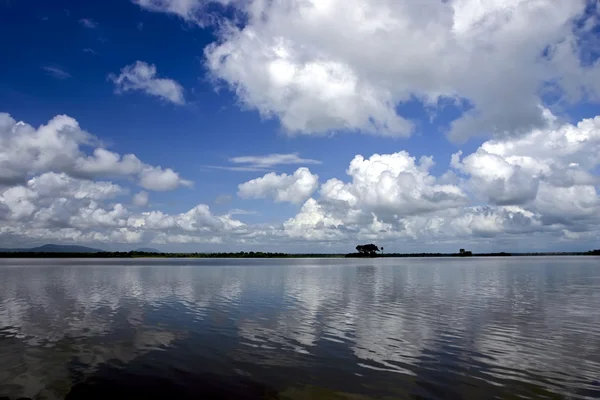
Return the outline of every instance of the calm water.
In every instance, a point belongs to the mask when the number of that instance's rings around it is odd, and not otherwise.
[[[426,398],[600,398],[600,258],[559,257],[551,258],[325,260],[0,260],[0,397],[48,399],[185,398],[309,399]]]

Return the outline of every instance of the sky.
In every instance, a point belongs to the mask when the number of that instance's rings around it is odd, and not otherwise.
[[[0,43],[4,51],[0,67],[0,248],[27,247],[49,243],[86,245],[106,250],[127,250],[149,246],[164,251],[233,251],[352,252],[357,244],[375,242],[389,252],[445,252],[465,248],[475,251],[576,251],[600,248],[600,103],[600,7],[596,1],[571,0],[107,0],[103,2],[0,0]]]

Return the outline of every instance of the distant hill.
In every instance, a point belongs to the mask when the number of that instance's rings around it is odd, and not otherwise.
[[[156,253],[162,253],[162,252],[154,248],[150,248],[144,247],[143,248],[139,248],[133,251],[139,252]]]
[[[83,246],[73,245],[64,245],[46,244],[41,246],[32,248],[3,249],[0,249],[0,252],[24,252],[65,253],[92,253],[105,252],[102,250]]]

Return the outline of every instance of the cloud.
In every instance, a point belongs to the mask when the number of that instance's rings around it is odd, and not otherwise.
[[[115,206],[117,211],[112,214],[98,208],[99,203],[116,197],[125,193],[124,189],[117,185],[104,181],[95,182],[73,178],[63,173],[48,172],[30,179],[25,185],[17,185],[0,190],[0,203],[7,207],[10,212],[4,217],[8,229],[14,223],[28,225],[32,228],[62,228],[84,223],[91,224],[100,224],[102,219],[106,225],[109,216],[117,217],[122,206]]]
[[[301,238],[305,240],[332,241],[344,239],[344,233],[340,230],[344,225],[343,221],[327,214],[316,200],[310,198],[305,202],[300,211],[295,217],[288,220],[283,224],[285,233],[292,238]]]
[[[497,250],[501,240],[514,239],[513,246],[521,246],[525,240],[531,240],[525,235],[551,233],[554,230],[544,226],[539,215],[518,207],[466,206],[452,209],[440,210],[430,213],[399,216],[393,219],[375,212],[367,213],[359,209],[344,215],[332,211],[326,203],[310,198],[296,216],[287,220],[283,225],[285,234],[290,238],[318,242],[346,244],[358,241],[375,241],[379,243],[388,243],[397,247],[399,243],[409,244],[409,252],[432,251],[432,247],[447,249],[449,243],[451,249],[458,244],[481,244],[493,238],[499,242],[487,247]]]
[[[87,18],[83,18],[79,20],[79,23],[84,27],[90,29],[96,29],[98,26],[97,22],[94,21],[94,20]]]
[[[300,158],[298,153],[292,153],[288,154],[270,154],[263,156],[241,156],[230,158],[229,161],[235,164],[245,164],[249,167],[260,168],[269,168],[280,165],[303,164],[321,164],[321,162],[316,160]]]
[[[436,178],[429,174],[429,169],[434,165],[433,158],[424,156],[418,162],[405,151],[391,154],[383,155],[376,154],[367,159],[360,155],[355,157],[350,164],[347,172],[352,178],[352,182],[346,183],[338,179],[331,179],[323,184],[320,191],[322,199],[332,207],[341,210],[348,210],[359,209],[376,213],[387,218],[396,218],[400,215],[414,215],[444,209],[462,206],[467,202],[466,196],[458,186],[438,183]]]
[[[230,215],[259,215],[261,214],[256,211],[239,209],[231,209],[233,210],[229,210],[227,214]]]
[[[55,78],[56,79],[63,80],[68,79],[72,77],[72,75],[67,72],[63,69],[59,67],[55,66],[44,66],[40,68],[45,71],[49,75]]]
[[[426,216],[433,219],[434,213],[460,209],[467,205],[468,199],[460,186],[439,183],[435,177],[429,174],[429,170],[433,165],[433,158],[424,156],[418,161],[406,152],[380,155],[376,154],[367,159],[358,155],[351,162],[346,173],[353,179],[349,182],[344,182],[336,178],[330,179],[321,185],[319,199],[308,198],[298,215],[284,223],[285,232],[291,237],[322,241],[347,239],[355,235],[362,238],[377,238],[409,237],[405,223],[409,217]]]
[[[140,31],[142,31],[144,27],[144,24],[141,22],[139,22],[136,26],[136,28]]]
[[[568,199],[573,205],[578,192],[580,201],[586,201],[592,207],[595,203],[596,192],[594,187],[600,183],[600,179],[594,173],[594,169],[600,162],[600,117],[585,119],[576,124],[561,123],[546,109],[547,129],[535,129],[517,138],[509,138],[486,141],[472,154],[460,159],[461,154],[454,154],[452,164],[455,169],[469,176],[468,187],[485,200],[498,205],[519,205],[528,204],[534,209],[548,213],[547,202],[552,202],[555,206],[561,202],[561,198]]]
[[[132,199],[133,204],[139,207],[144,207],[148,205],[149,200],[149,196],[148,192],[144,191],[135,194]]]
[[[576,237],[600,238],[600,200],[597,189],[599,181],[596,169],[600,163],[600,117],[582,120],[576,125],[560,122],[545,109],[546,128],[532,130],[519,136],[486,141],[474,153],[463,156],[461,151],[452,157],[451,167],[460,174],[450,180],[451,170],[437,178],[429,174],[434,159],[422,156],[419,161],[405,152],[372,156],[368,159],[357,155],[346,171],[352,180],[346,183],[334,177],[321,185],[318,198],[311,198],[306,201],[298,214],[282,224],[288,237],[304,240],[338,242],[353,240],[376,240],[380,242],[398,240],[443,243],[459,240],[482,243],[489,239],[508,241],[517,246],[545,239],[535,245],[543,248],[557,240],[572,240]]]
[[[297,211],[278,222],[245,224],[233,216],[249,215],[249,211],[233,209],[222,215],[215,214],[208,205],[200,204],[182,212],[168,213],[157,209],[145,210],[148,200],[146,191],[133,192],[121,184],[133,181],[146,190],[165,190],[192,184],[170,169],[146,164],[133,154],[122,155],[100,147],[98,138],[81,129],[75,120],[66,116],[58,116],[38,128],[14,120],[7,114],[0,114],[0,240],[7,245],[36,242],[123,243],[162,244],[176,246],[190,244],[239,248],[271,248],[275,245],[282,249],[328,248],[333,251],[351,251],[357,243],[371,241],[397,251],[451,251],[466,246],[478,251],[550,250],[558,243],[571,246],[595,248],[600,236],[600,198],[598,194],[598,167],[600,163],[600,117],[584,119],[575,124],[562,122],[544,109],[545,127],[532,129],[518,136],[490,139],[473,152],[454,154],[448,167],[434,168],[434,158],[426,155],[419,157],[404,151],[387,154],[358,155],[349,161],[345,176],[332,177],[323,182],[305,166],[290,174],[271,173],[238,185],[239,197],[298,204]]]
[[[245,106],[256,110],[265,118],[276,118],[287,131],[293,134],[323,134],[333,131],[354,131],[387,136],[409,136],[413,129],[412,123],[398,112],[397,106],[416,99],[434,111],[442,104],[461,104],[462,115],[451,123],[448,134],[455,141],[478,135],[504,136],[524,133],[544,125],[543,108],[548,88],[552,88],[564,103],[575,103],[583,98],[598,100],[600,69],[588,47],[592,17],[585,13],[586,1],[526,0],[493,1],[467,0],[373,0],[315,0],[284,2],[251,0],[225,2],[236,8],[244,17],[219,21],[218,39],[205,49],[206,67],[216,83],[228,86]],[[197,21],[207,1],[169,1],[137,0],[138,4],[148,9],[174,14],[190,21]]]
[[[0,235],[3,239],[18,237],[25,238],[29,241],[48,240],[73,242],[134,243],[149,241],[156,243],[171,243],[180,241],[182,236],[195,237],[191,242],[208,242],[224,233],[238,231],[242,234],[245,225],[229,216],[214,216],[207,206],[201,204],[184,213],[171,215],[156,211],[134,213],[120,203],[112,203],[113,199],[118,198],[128,192],[119,186],[106,181],[94,181],[73,178],[63,173],[59,174],[49,172],[31,179],[24,184],[0,189],[0,217],[3,221],[0,225]],[[138,200],[143,197],[147,198],[147,193],[142,192],[135,195]]]
[[[512,164],[502,157],[498,155],[488,153],[484,150],[479,150],[478,152],[469,156],[463,160],[461,164],[457,164],[462,171],[468,173],[471,177],[474,190],[484,194],[487,200],[495,204],[504,205],[515,204],[517,205],[526,203],[536,198],[539,185],[539,178],[534,174],[529,173],[517,164]]]
[[[191,182],[181,178],[178,173],[169,168],[164,169],[159,166],[154,166],[144,163],[133,154],[122,155],[97,146],[100,142],[96,137],[81,129],[77,121],[65,115],[56,116],[45,125],[35,128],[23,122],[17,122],[8,114],[0,112],[0,185],[9,185],[25,182],[29,176],[46,172],[61,172],[77,178],[93,179],[101,177],[116,178],[132,178],[137,180],[139,185],[149,190],[171,190],[181,186],[190,186]]]
[[[165,13],[177,16],[188,22],[203,26],[211,21],[211,17],[204,12],[206,6],[210,3],[226,5],[236,0],[130,0],[135,4],[148,11]]]
[[[98,53],[94,50],[90,48],[84,48],[82,51],[89,54],[97,55]]]
[[[269,169],[261,167],[245,166],[221,166],[211,165],[207,165],[202,167],[205,167],[203,168],[222,170],[230,171],[245,172],[264,172],[269,171]]]
[[[253,198],[257,199],[266,198],[271,198],[278,202],[289,202],[297,204],[301,203],[311,196],[314,191],[318,188],[318,176],[311,173],[309,169],[304,167],[296,170],[293,175],[269,173],[260,178],[253,179],[238,186],[238,196],[242,198]]]
[[[288,165],[301,164],[306,165],[313,164],[311,165],[321,164],[321,161],[310,159],[301,158],[298,153],[281,154],[275,153],[261,156],[241,156],[229,158],[229,162],[238,165],[234,166],[205,166],[206,168],[217,169],[232,171],[255,172],[270,171],[275,167],[281,165]]]
[[[233,198],[231,195],[226,194],[222,194],[218,196],[217,196],[214,201],[214,204],[218,205],[222,205],[227,204],[231,202]]]
[[[246,226],[239,221],[231,219],[229,216],[214,216],[207,205],[201,204],[193,208],[187,212],[175,215],[171,215],[165,214],[159,211],[152,211],[143,213],[136,215],[130,217],[127,224],[132,227],[153,229],[191,234],[194,233],[202,233],[206,231],[221,230],[225,231],[230,230],[234,230]]]
[[[162,99],[178,105],[185,105],[184,91],[183,87],[177,82],[171,79],[161,78],[157,78],[157,70],[155,65],[140,61],[136,62],[121,69],[120,75],[109,74],[109,78],[115,85],[115,89],[117,93],[138,90],[142,91],[149,95],[156,96]]]
[[[150,190],[161,191],[166,191],[173,190],[182,185],[189,187],[193,185],[191,181],[181,179],[178,173],[169,168],[165,169],[158,167],[145,167],[140,174],[140,186]]]
[[[23,123],[16,123],[6,114],[0,114],[0,139],[4,153],[0,154],[2,177],[0,184],[0,239],[5,243],[27,243],[44,241],[94,243],[180,243],[187,238],[189,242],[213,242],[224,234],[247,234],[245,225],[227,215],[219,216],[213,215],[208,206],[201,204],[184,213],[170,215],[159,211],[136,213],[128,209],[120,200],[130,193],[127,189],[109,181],[95,179],[99,177],[118,174],[139,176],[141,186],[157,190],[173,189],[173,182],[182,182],[172,170],[149,166],[142,163],[134,156],[120,158],[114,153],[98,153],[91,158],[83,158],[78,146],[79,142],[93,142],[93,137],[79,129],[75,121],[67,117],[58,117],[36,130]],[[29,173],[40,173],[24,180],[18,178],[15,172],[16,160],[30,167]],[[148,203],[148,193],[142,190],[133,196],[132,201],[135,206],[144,208]],[[81,167],[77,160],[83,160],[83,165],[92,165],[91,169],[77,171],[74,166]],[[17,150],[11,141],[17,141],[20,146]]]
[[[132,0],[132,2],[147,10],[155,12],[161,12],[174,14],[186,20],[194,20],[202,7],[203,2],[196,0]]]

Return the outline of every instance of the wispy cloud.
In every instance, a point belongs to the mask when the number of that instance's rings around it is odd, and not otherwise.
[[[144,26],[143,22],[139,22],[137,25],[137,29],[140,31],[142,31],[144,27]]]
[[[246,166],[257,168],[270,168],[279,165],[315,164],[321,164],[321,161],[311,159],[301,158],[298,153],[281,154],[277,153],[260,156],[243,156],[233,157],[229,159],[230,162],[236,164],[246,164]]]
[[[228,211],[228,214],[233,216],[234,215],[260,215],[260,213],[256,211],[247,210],[239,209],[233,209]]]
[[[210,2],[202,0],[130,0],[134,3],[146,10],[154,12],[161,12],[176,15],[189,22],[195,23],[199,25],[204,25],[206,17],[202,10]],[[219,0],[218,2],[225,4],[229,3],[229,0]]]
[[[233,171],[252,172],[265,172],[272,171],[275,166],[282,165],[295,165],[320,164],[323,162],[312,159],[301,158],[298,153],[291,153],[285,154],[273,153],[268,155],[256,156],[240,156],[229,158],[228,161],[235,165],[225,166],[215,166],[209,165],[204,167],[207,168]]]
[[[248,166],[249,167],[239,166],[222,166],[210,165],[206,165],[202,168],[215,169],[232,171],[251,172],[267,172],[272,170],[268,168],[263,168]]]
[[[79,23],[84,27],[90,29],[95,29],[98,27],[98,23],[91,19],[87,18],[83,18],[79,20]]]
[[[42,66],[41,69],[45,71],[49,75],[56,79],[64,80],[72,77],[72,75],[67,72],[63,69],[57,66]]]
[[[227,204],[231,202],[233,198],[233,196],[227,194],[224,194],[217,196],[214,201],[215,204],[220,205]]]
[[[229,161],[235,164],[247,164],[251,166],[266,168],[278,165],[303,164],[321,164],[321,161],[311,159],[307,159],[299,157],[299,153],[294,153],[284,154],[275,153],[261,156],[239,156],[230,158]]]
[[[97,55],[98,53],[94,50],[90,48],[84,48],[82,51],[89,54]]]
[[[159,97],[163,99],[179,105],[185,104],[184,89],[179,83],[171,79],[157,77],[157,69],[155,65],[146,63],[141,61],[136,62],[121,69],[120,75],[110,74],[108,79],[115,84],[115,92],[120,93],[136,90],[142,91],[147,94]]]

